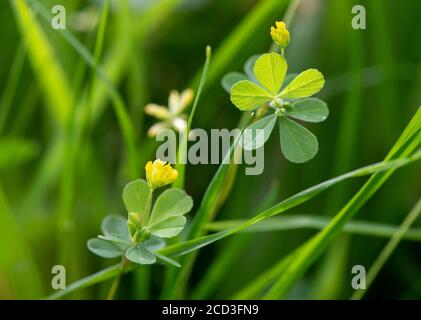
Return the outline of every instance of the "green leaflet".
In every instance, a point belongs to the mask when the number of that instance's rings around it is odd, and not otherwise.
[[[121,256],[123,252],[122,251],[119,247],[115,245],[111,242],[103,239],[93,238],[95,239],[90,239],[87,243],[88,249],[95,254],[101,257],[106,258],[115,258]]]
[[[151,229],[151,233],[159,237],[168,238],[174,237],[175,236],[179,234],[183,229],[186,223],[186,218],[183,216],[174,216],[166,219],[154,225]]]
[[[284,57],[279,54],[275,53],[268,53],[260,56],[256,61],[254,67],[254,74],[256,78],[262,86],[266,88],[272,95],[276,95],[279,91],[284,80],[287,70],[287,63]]]
[[[180,189],[172,188],[163,192],[157,199],[147,226],[150,228],[150,232],[155,235],[161,237],[173,237],[180,233],[184,227],[186,219],[183,215],[191,210],[193,203],[193,199]]]
[[[322,122],[327,118],[329,114],[329,110],[325,102],[317,98],[307,98],[295,102],[291,104],[292,109],[287,111],[286,115],[295,119],[310,122]]]
[[[127,226],[127,221],[124,217],[116,215],[107,215],[103,220],[101,225],[101,229],[105,236],[106,235],[118,235],[124,240],[128,242],[132,241],[131,240],[129,232]]]
[[[128,225],[130,232],[131,236],[134,236],[136,232],[146,221],[145,212],[148,202],[150,190],[148,185],[145,180],[141,179],[133,181],[127,184],[123,190],[123,201],[128,212],[129,217],[128,221]]]
[[[282,90],[279,97],[286,98],[301,98],[308,97],[317,93],[323,88],[325,81],[322,73],[316,69],[308,69],[297,76],[291,81],[289,85]]]
[[[244,80],[237,83],[232,87],[231,92],[231,101],[236,107],[242,111],[246,111],[255,109],[269,102],[273,97],[270,93],[258,85],[248,80]]]
[[[123,190],[123,200],[126,208],[128,212],[134,212],[143,213],[145,209],[149,192],[149,187],[145,180],[141,179],[133,181],[127,184]]]
[[[289,161],[296,163],[302,163],[307,161],[313,158],[317,154],[318,148],[318,142],[316,137],[308,130],[299,124],[285,117],[280,117],[279,121],[281,148],[284,155]]]
[[[127,259],[133,262],[140,264],[153,264],[157,261],[155,255],[145,248],[144,244],[143,243],[141,244],[131,248],[127,251],[125,255]]]

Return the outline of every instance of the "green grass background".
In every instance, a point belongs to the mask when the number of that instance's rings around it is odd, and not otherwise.
[[[51,293],[51,267],[57,264],[66,265],[68,285],[113,263],[96,257],[86,249],[86,240],[99,233],[100,220],[107,214],[125,214],[120,191],[128,181],[144,176],[144,164],[153,158],[157,144],[144,133],[155,120],[143,115],[143,106],[150,102],[166,104],[170,89],[197,88],[206,45],[212,45],[213,55],[207,80],[191,128],[235,128],[241,116],[220,85],[221,76],[230,71],[240,71],[249,56],[267,51],[270,46],[269,26],[284,16],[290,0],[208,0],[112,1],[108,19],[83,32],[74,29],[76,18],[91,12],[90,20],[100,17],[104,1],[66,0],[68,36],[50,27],[51,8],[58,1],[12,0],[0,2],[0,153],[0,298],[41,298]],[[326,122],[308,126],[319,138],[320,153],[311,162],[298,165],[288,162],[282,157],[277,134],[273,135],[265,147],[265,170],[261,176],[245,176],[240,166],[231,192],[219,210],[216,220],[249,218],[266,208],[308,187],[340,174],[383,159],[421,103],[421,42],[419,38],[421,3],[415,0],[393,1],[301,0],[289,24],[292,40],[286,51],[290,73],[313,67],[322,71],[328,81],[320,95],[329,104],[330,116]],[[314,229],[299,228],[236,235],[200,250],[183,298],[230,298],[313,235]],[[351,294],[351,267],[359,263],[369,268],[387,242],[384,238],[346,233],[337,238],[287,294],[286,298],[349,298]],[[399,225],[421,196],[421,166],[417,163],[398,171],[358,212],[358,220]],[[421,298],[420,241],[403,241],[381,270],[364,298]],[[302,215],[331,218],[364,183],[360,178],[337,186],[311,201],[285,213],[289,216]],[[162,266],[142,269],[123,277],[119,298],[140,299],[163,297],[165,271]],[[212,164],[186,167],[186,191],[194,197],[196,209],[217,167]],[[353,30],[351,9],[354,4],[364,4],[367,14],[367,30]],[[72,298],[104,298],[109,281],[71,294]],[[68,44],[73,34],[84,47]],[[40,5],[47,10],[47,15],[33,13]]]

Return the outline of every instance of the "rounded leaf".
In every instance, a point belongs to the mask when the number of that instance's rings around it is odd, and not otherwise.
[[[123,253],[121,249],[112,243],[112,242],[101,239],[95,238],[88,240],[87,245],[88,249],[95,254],[104,258],[115,258],[121,256]]]
[[[140,265],[147,264],[154,264],[156,261],[156,256],[144,247],[143,242],[135,247],[130,248],[126,253],[125,256],[127,259],[135,263],[142,264]]]
[[[243,111],[253,110],[261,106],[270,101],[274,96],[260,86],[252,82],[247,80],[242,81],[238,82],[232,87],[231,92],[231,100],[234,105],[239,109]]]
[[[164,191],[157,199],[153,208],[148,224],[149,227],[152,227],[157,224],[171,217],[181,216],[190,211],[193,205],[193,201],[191,197],[183,190],[175,188],[171,188]]]
[[[193,203],[193,199],[180,189],[172,188],[163,192],[157,199],[153,208],[148,224],[151,233],[159,237],[165,237],[167,238],[172,237],[180,233],[184,227],[186,220],[183,215],[191,210]]]
[[[302,98],[311,96],[317,93],[324,87],[325,81],[322,73],[316,69],[309,69],[296,76],[281,92],[279,97],[286,98]]]
[[[127,221],[124,217],[117,215],[107,215],[103,220],[101,224],[101,229],[105,236],[106,235],[118,235],[118,237],[126,241],[130,242],[131,240],[128,229],[127,225]]]
[[[307,98],[295,102],[291,104],[292,109],[287,111],[286,115],[296,119],[305,121],[310,122],[322,122],[327,118],[329,114],[329,110],[325,102],[317,98]]]
[[[296,163],[302,163],[307,161],[313,158],[317,154],[318,150],[318,142],[316,137],[308,130],[304,127],[294,121],[293,121],[283,116],[279,118],[281,148],[284,155],[289,161]]]
[[[259,83],[265,87],[271,94],[276,95],[279,91],[284,80],[287,70],[287,63],[284,57],[277,53],[271,52],[273,53],[264,54],[259,57],[256,61],[254,67],[254,74]]]
[[[183,216],[174,216],[166,219],[154,225],[150,230],[151,233],[156,236],[164,238],[170,238],[175,236],[179,234],[183,229],[186,223],[186,218]]]
[[[153,252],[162,248],[165,247],[165,241],[162,239],[153,235],[149,238],[150,239],[144,241],[143,244],[146,249]]]
[[[146,181],[141,179],[128,183],[123,190],[123,201],[128,212],[128,226],[133,236],[135,231],[141,227],[144,222],[145,216],[145,208],[150,189]]]

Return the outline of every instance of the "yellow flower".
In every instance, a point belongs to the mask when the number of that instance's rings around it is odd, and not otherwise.
[[[157,135],[162,129],[175,128],[178,132],[183,133],[187,126],[186,115],[182,114],[182,113],[192,101],[194,95],[193,90],[189,89],[185,89],[181,94],[175,90],[171,90],[168,101],[168,107],[162,106],[152,103],[146,105],[144,109],[145,113],[158,119],[161,120],[152,126],[148,131],[148,136],[153,137]]]
[[[277,21],[276,24],[276,28],[272,26],[271,28],[271,32],[270,33],[273,40],[282,50],[286,48],[289,44],[290,40],[290,34],[286,27],[285,23],[281,21]]]
[[[145,167],[146,175],[147,182],[151,189],[155,189],[172,183],[177,179],[178,175],[178,171],[172,168],[170,164],[158,159],[157,160],[148,162]]]

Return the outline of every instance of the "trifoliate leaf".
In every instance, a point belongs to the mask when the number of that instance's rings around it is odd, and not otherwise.
[[[226,92],[229,94],[231,93],[231,89],[234,84],[242,80],[246,80],[247,79],[245,75],[241,73],[237,72],[230,72],[224,76],[221,82],[222,85]]]
[[[279,91],[284,80],[287,70],[287,63],[284,57],[277,53],[268,53],[260,56],[256,61],[254,68],[254,73],[256,78],[259,82],[264,87],[273,95],[276,95]]]
[[[122,250],[111,242],[102,239],[94,238],[95,239],[91,239],[87,242],[87,246],[89,250],[95,254],[104,258],[115,258],[120,256],[123,254]]]
[[[296,122],[291,120],[283,116],[279,118],[281,148],[284,155],[289,161],[297,163],[302,163],[307,161],[313,158],[317,154],[318,148],[318,142],[316,137],[308,130]]]
[[[248,80],[244,80],[237,83],[232,87],[231,92],[231,100],[234,105],[239,109],[243,111],[252,110],[257,108],[263,105],[268,102],[272,99],[273,95],[268,92],[264,89],[258,85]]]
[[[296,119],[305,121],[310,122],[319,122],[323,121],[327,118],[329,114],[329,110],[325,102],[317,98],[307,98],[294,102],[291,106],[292,108],[286,112],[286,115]]]
[[[283,89],[280,94],[280,97],[285,98],[301,98],[308,97],[315,94],[320,91],[323,87],[325,82],[323,75],[316,69],[309,69],[296,76],[290,83],[290,84]]]
[[[141,264],[154,264],[156,261],[156,256],[144,247],[143,242],[135,247],[130,248],[126,253],[125,256],[127,259],[135,263]]]
[[[246,128],[243,135],[243,140],[241,141],[243,149],[248,150],[254,150],[259,148],[264,145],[270,136],[271,132],[272,132],[277,119],[277,115],[271,114],[255,122]],[[262,130],[263,134],[260,134],[258,130]]]

